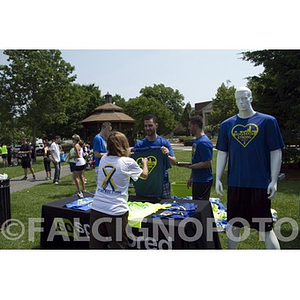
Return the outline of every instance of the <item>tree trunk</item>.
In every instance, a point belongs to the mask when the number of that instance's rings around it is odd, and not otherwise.
[[[33,148],[32,153],[32,161],[35,162],[36,162],[36,150],[35,152],[36,148],[36,128],[34,125],[33,130],[33,135],[32,133],[33,138],[32,143]]]

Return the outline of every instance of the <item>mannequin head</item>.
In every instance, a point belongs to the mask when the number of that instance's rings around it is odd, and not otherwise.
[[[253,99],[252,98],[252,93],[250,89],[246,87],[241,87],[236,90],[235,95],[236,100],[236,104],[239,110],[239,115],[243,117],[246,117],[252,115],[254,112],[251,104]]]

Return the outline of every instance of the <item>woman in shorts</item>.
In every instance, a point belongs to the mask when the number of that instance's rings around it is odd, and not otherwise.
[[[85,185],[84,170],[86,165],[86,161],[83,157],[83,149],[82,147],[83,143],[80,138],[79,135],[76,134],[72,136],[73,144],[74,142],[75,156],[75,168],[73,174],[75,182],[77,189],[77,195],[80,199],[84,197],[83,193],[85,190]],[[82,189],[80,189],[80,182],[81,180]]]

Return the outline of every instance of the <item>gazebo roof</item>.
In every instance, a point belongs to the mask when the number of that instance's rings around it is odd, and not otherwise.
[[[120,107],[112,103],[104,103],[106,104],[97,107],[94,111],[97,112],[102,112],[111,111],[120,112],[124,110]]]
[[[105,112],[93,114],[88,117],[82,121],[82,123],[97,122],[110,122],[114,123],[118,122],[123,123],[134,123],[135,121],[134,119],[127,115],[121,112],[117,112],[111,111],[113,112]]]
[[[108,94],[105,96],[106,100],[105,98],[106,103],[96,108],[95,109],[93,114],[83,120],[82,123],[93,123],[91,122],[100,123],[106,122],[119,123],[134,123],[135,121],[134,119],[122,112],[123,110],[122,108],[112,103],[111,102],[111,95]]]

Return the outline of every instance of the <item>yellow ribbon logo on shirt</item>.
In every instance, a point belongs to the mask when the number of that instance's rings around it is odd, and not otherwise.
[[[117,188],[114,182],[112,177],[116,170],[114,166],[112,165],[105,165],[102,169],[103,172],[106,177],[105,178],[101,186],[101,188],[106,189],[108,187],[109,183],[111,187],[114,192]]]
[[[148,161],[148,177],[150,174],[156,166],[157,164],[157,158],[154,156],[149,156],[147,157]],[[142,159],[142,157],[139,157],[136,161],[141,168],[143,168]],[[144,178],[140,177],[140,179],[147,180]]]
[[[252,140],[256,137],[259,131],[259,127],[255,124],[254,123],[250,123],[244,126],[245,125],[242,125],[238,124],[233,127],[231,131],[232,136],[244,147],[247,147]]]

